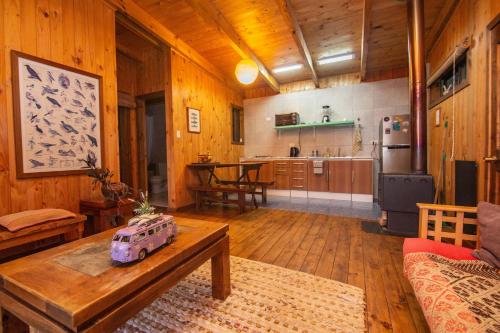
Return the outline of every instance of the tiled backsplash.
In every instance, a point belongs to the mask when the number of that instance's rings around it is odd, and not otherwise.
[[[245,157],[252,157],[256,155],[288,156],[290,146],[299,146],[299,130],[281,130],[279,134],[274,128],[274,114],[284,113],[299,112],[302,122],[320,122],[322,117],[321,110],[323,105],[330,105],[333,110],[333,120],[358,120],[362,128],[363,149],[354,156],[366,157],[371,156],[372,147],[372,140],[379,140],[379,122],[382,116],[409,113],[408,79],[397,79],[324,89],[320,89],[244,100],[245,139],[244,152]],[[336,155],[340,147],[341,155],[352,155],[352,148],[354,128],[343,128],[324,127],[313,130],[312,128],[302,129],[300,137],[301,156],[309,156],[313,150],[319,150],[319,154],[324,154],[327,150]]]

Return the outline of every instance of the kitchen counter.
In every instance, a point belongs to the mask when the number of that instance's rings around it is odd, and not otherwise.
[[[268,156],[264,157],[246,157],[240,158],[241,161],[250,160],[305,160],[340,160],[344,159],[359,160],[374,160],[374,158],[372,157],[365,157],[359,156],[351,157],[353,156],[336,157],[330,156],[332,157],[320,157],[322,156],[316,157],[311,156],[305,157],[301,156],[297,157],[292,157],[272,156]]]
[[[363,156],[352,157],[348,156],[340,157],[308,157],[302,156],[298,157],[278,156],[259,156],[261,157],[241,158],[240,161],[253,161],[266,162],[260,170],[259,179],[263,181],[273,182],[269,194],[300,197],[347,200],[373,202],[374,158]],[[316,161],[323,161],[317,164]]]

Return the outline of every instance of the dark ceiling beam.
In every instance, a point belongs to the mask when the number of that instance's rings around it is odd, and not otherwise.
[[[437,40],[450,18],[454,10],[458,4],[460,0],[446,0],[441,10],[437,16],[433,26],[432,26],[431,30],[428,35],[426,42],[426,51],[429,52],[434,46]]]
[[[302,31],[292,7],[290,0],[276,0],[277,4],[282,15],[292,34],[299,51],[305,63],[309,69],[311,73],[312,79],[317,89],[319,86],[319,82],[318,78],[311,55],[304,37]]]
[[[234,50],[244,59],[251,59],[256,63],[263,78],[266,82],[274,91],[279,92],[279,83],[270,73],[263,63],[246,43],[241,38],[231,25],[217,8],[208,1],[204,0],[185,0],[205,22],[215,27],[219,32],[229,43]]]
[[[368,51],[368,44],[370,32],[372,2],[373,0],[365,0],[364,3],[363,12],[362,33],[361,56],[360,67],[360,71],[361,81],[365,81],[367,69]]]

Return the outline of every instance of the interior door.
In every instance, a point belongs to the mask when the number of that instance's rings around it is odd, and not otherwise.
[[[500,90],[500,23],[498,23],[491,29],[490,60],[490,68],[489,97],[490,101],[488,125],[488,129],[487,156],[485,157],[486,171],[486,189],[487,193],[486,197],[487,201],[500,205],[500,104],[498,98]]]

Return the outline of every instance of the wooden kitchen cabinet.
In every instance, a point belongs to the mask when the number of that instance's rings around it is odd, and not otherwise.
[[[307,175],[308,165],[307,160],[290,160],[290,186],[291,190],[307,190]]]
[[[308,191],[329,192],[329,161],[324,160],[323,163],[323,174],[314,174],[313,161],[308,161],[307,168],[307,187]]]
[[[259,173],[259,181],[261,181],[270,182],[275,180],[274,169],[274,164],[272,160],[252,160],[252,162],[258,162],[267,163],[261,166]],[[255,179],[255,174],[257,173],[253,170],[249,170],[249,175],[251,179]]]
[[[332,160],[328,161],[329,168],[328,183],[328,191],[336,193],[351,193],[352,185],[352,160],[345,159],[347,160]]]
[[[370,195],[373,194],[373,160],[352,160],[352,194],[366,194]]]
[[[290,188],[290,161],[288,160],[278,160],[273,162],[274,172],[274,177],[275,183],[273,188],[275,189],[282,190],[289,190]]]

